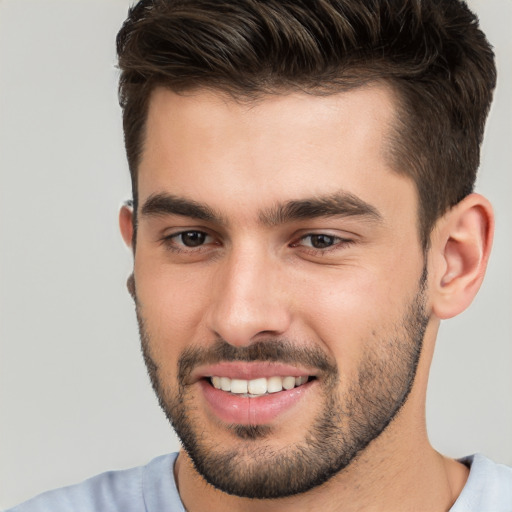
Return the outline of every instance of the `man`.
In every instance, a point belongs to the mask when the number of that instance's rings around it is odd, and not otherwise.
[[[80,485],[49,493],[13,510],[200,510],[411,510],[496,511],[512,509],[512,471],[477,455],[457,462],[436,453],[427,440],[424,409],[428,373],[440,320],[457,315],[470,304],[482,281],[490,250],[494,218],[488,201],[473,191],[483,129],[496,79],[492,52],[468,7],[457,1],[284,1],[178,2],[156,0],[137,3],[119,34],[118,45],[126,149],[132,177],[133,205],[120,210],[121,233],[134,254],[134,273],[127,283],[136,305],[145,362],[160,403],[184,445],[181,453],[160,457],[143,468],[101,475]]]

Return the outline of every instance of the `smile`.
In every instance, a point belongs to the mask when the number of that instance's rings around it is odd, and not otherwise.
[[[280,418],[289,418],[289,414],[302,404],[306,404],[305,397],[311,395],[317,387],[318,380],[316,376],[301,375],[297,377],[284,373],[284,377],[278,375],[258,376],[253,374],[247,379],[239,378],[243,375],[225,376],[224,372],[211,372],[218,374],[211,377],[205,377],[197,381],[208,411],[226,424],[253,425],[269,424],[276,421]]]
[[[269,394],[276,393],[286,390],[290,390],[303,385],[309,380],[309,376],[299,376],[301,377],[287,376],[283,377],[279,376],[264,377],[248,380],[217,376],[213,376],[209,379],[213,387],[220,390],[245,397],[254,398]]]

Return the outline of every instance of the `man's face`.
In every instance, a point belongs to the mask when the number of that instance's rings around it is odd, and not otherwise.
[[[425,299],[425,267],[417,230],[417,197],[413,182],[390,169],[386,152],[394,108],[391,94],[383,87],[367,87],[327,97],[295,94],[267,97],[255,103],[240,103],[221,95],[203,91],[180,96],[164,89],[154,91],[149,111],[145,147],[139,170],[139,203],[135,271],[136,302],[146,363],[161,403],[198,471],[213,485],[230,494],[260,498],[280,497],[305,491],[325,481],[346,466],[386,428],[408,396],[414,377],[428,318]]]

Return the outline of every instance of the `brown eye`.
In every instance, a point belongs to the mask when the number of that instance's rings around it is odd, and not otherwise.
[[[332,246],[336,242],[337,238],[333,236],[322,234],[314,234],[308,236],[310,242],[310,246],[316,249],[324,249]]]
[[[180,238],[183,245],[187,247],[197,247],[202,245],[205,243],[207,235],[203,232],[197,231],[189,231],[178,234],[178,238]]]

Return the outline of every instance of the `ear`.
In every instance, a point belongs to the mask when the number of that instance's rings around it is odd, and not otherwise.
[[[494,214],[489,201],[479,194],[470,194],[445,214],[437,223],[431,239],[432,282],[431,283],[432,311],[439,319],[446,319],[455,316],[465,310],[470,304],[478,291],[483,280],[491,248],[494,229]]]
[[[121,207],[119,215],[119,224],[122,237],[124,241],[127,246],[133,249],[133,231],[134,233],[133,224],[133,208],[126,204]]]

